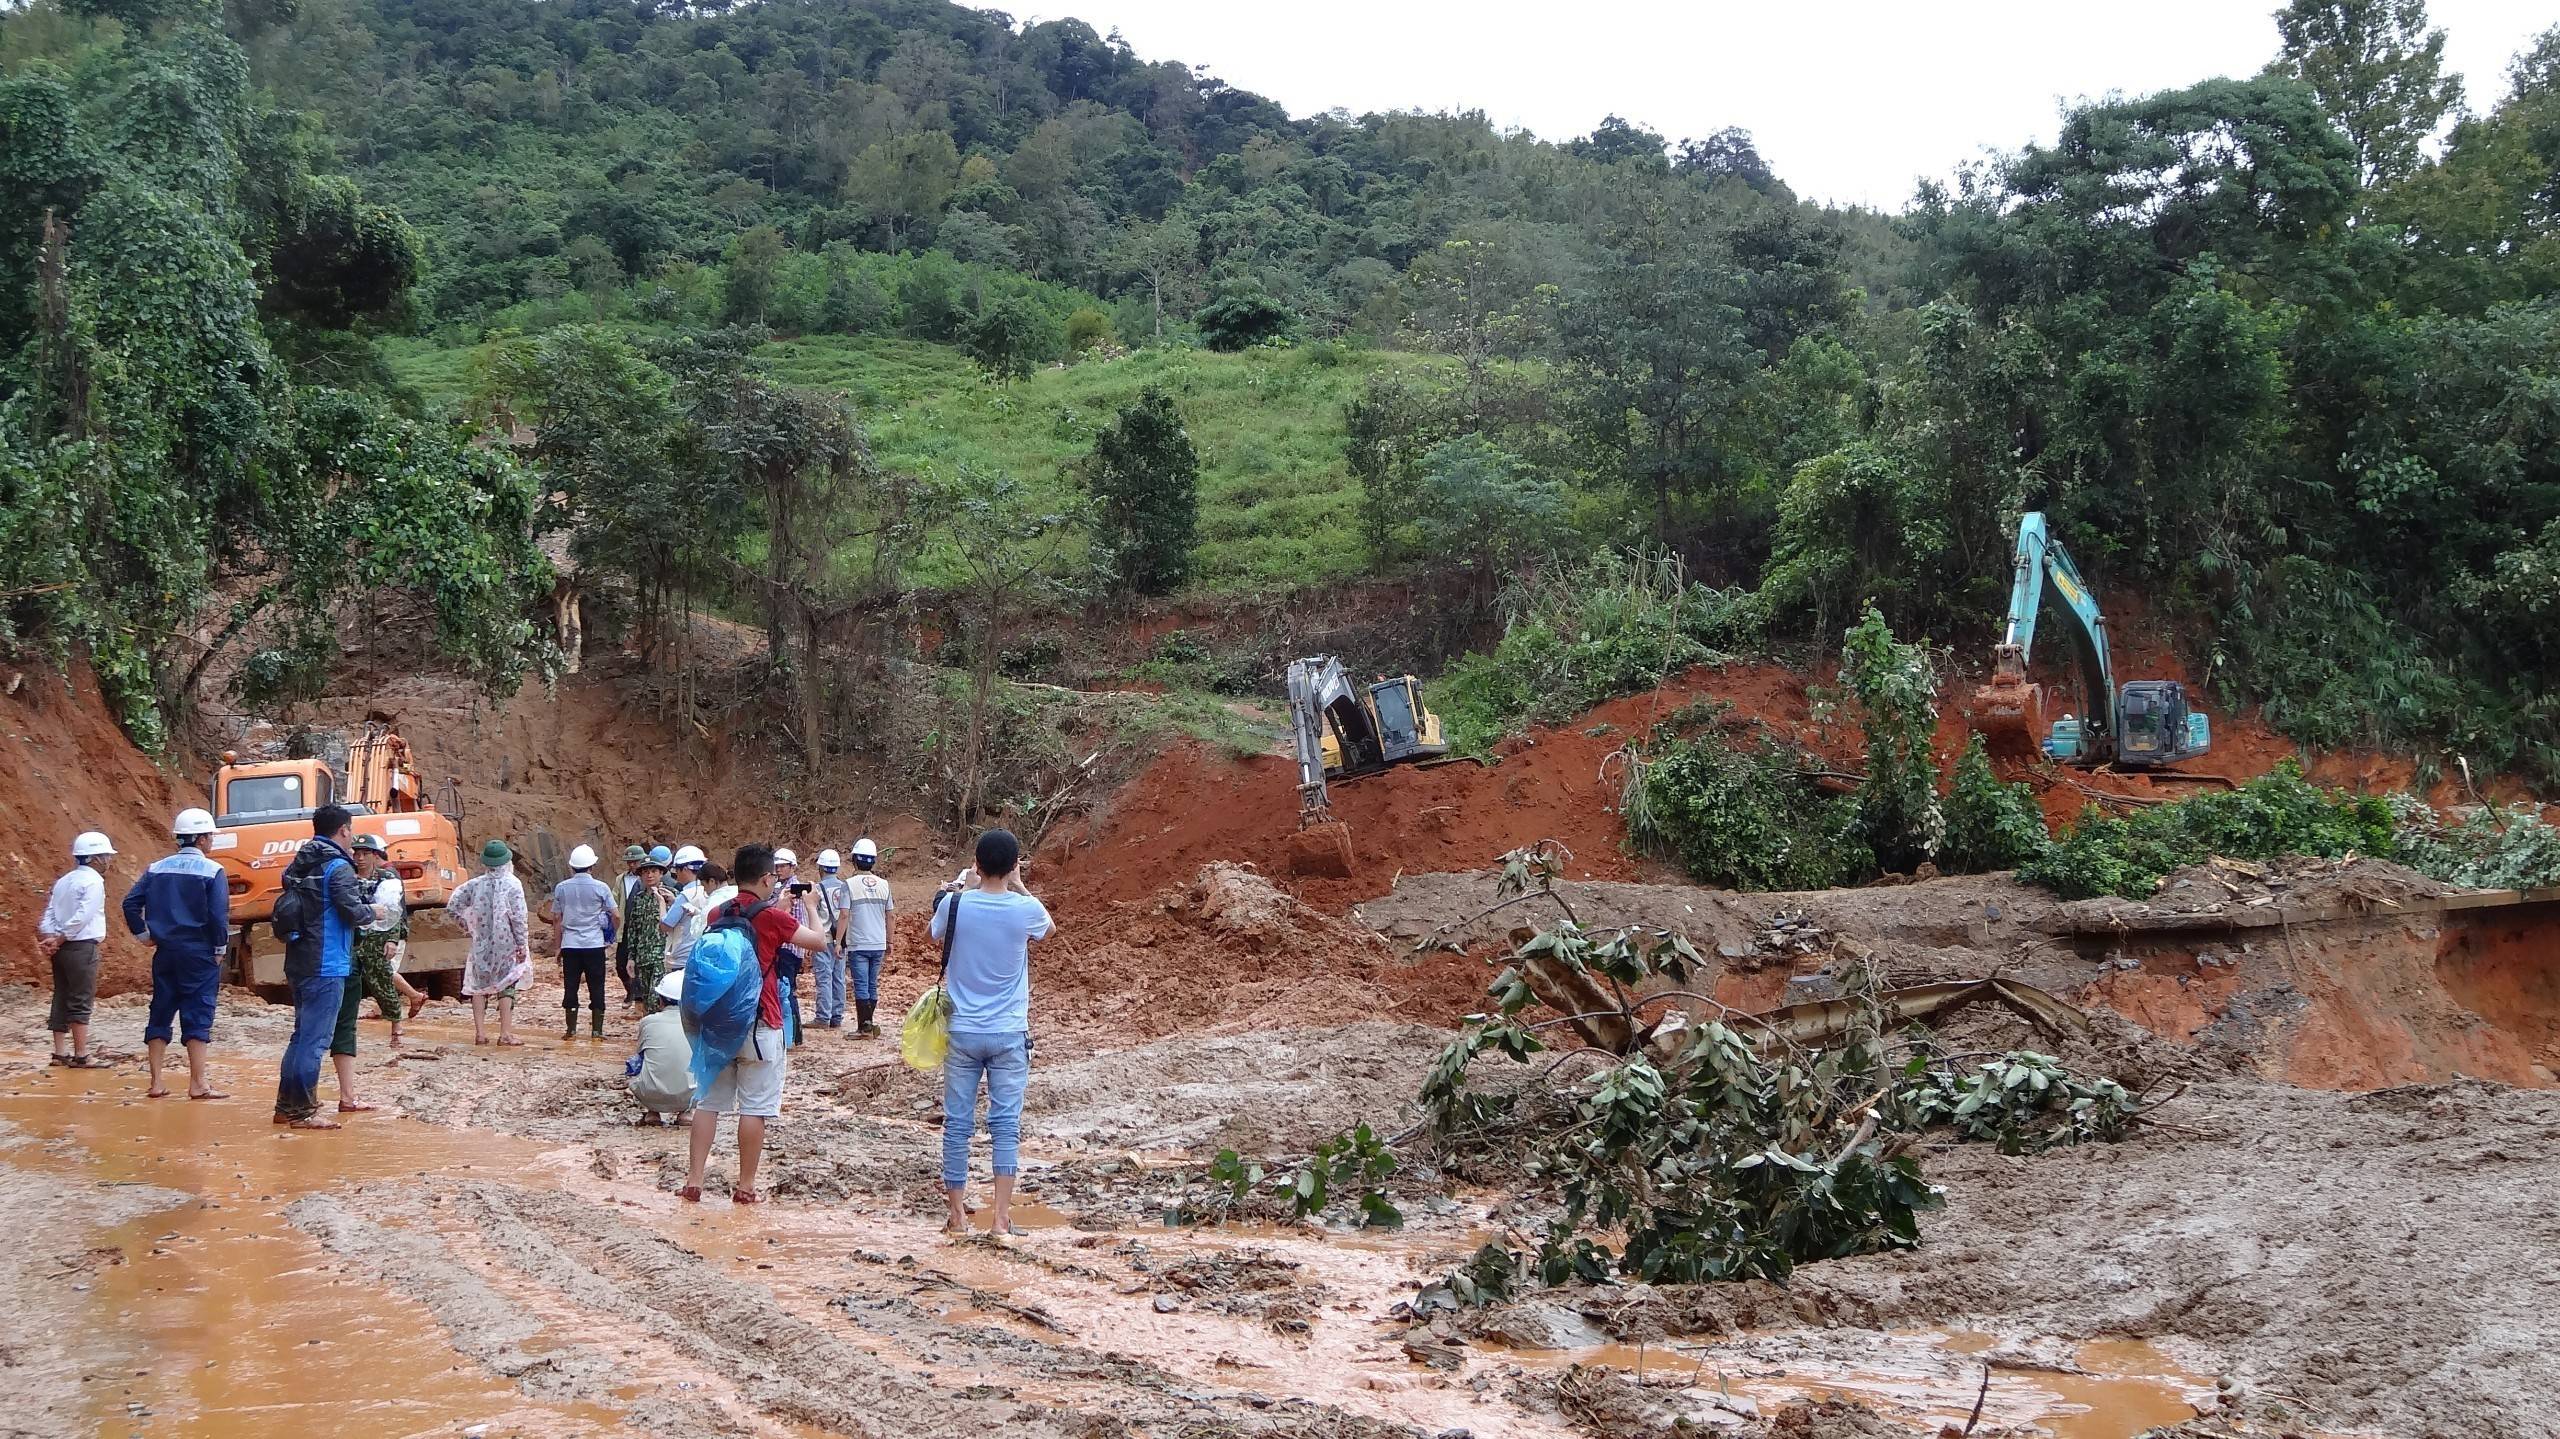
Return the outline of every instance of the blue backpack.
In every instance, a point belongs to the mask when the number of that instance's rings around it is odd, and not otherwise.
[[[750,1041],[758,1015],[763,980],[752,929],[757,916],[771,905],[769,900],[742,907],[733,902],[694,946],[687,959],[679,1007],[692,1043],[691,1069],[697,1103],[703,1101],[710,1085]]]

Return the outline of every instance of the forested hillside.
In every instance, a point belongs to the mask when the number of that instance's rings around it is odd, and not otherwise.
[[[1068,18],[1031,24],[928,0],[669,8],[579,0],[305,0],[230,8],[258,105],[310,117],[258,123],[399,237],[397,279],[308,323],[304,252],[243,250],[275,352],[271,383],[341,387],[465,425],[526,420],[584,555],[663,604],[727,603],[774,629],[916,583],[959,584],[969,542],[925,529],[964,495],[1106,542],[1065,547],[1110,585],[1257,587],[1373,569],[1466,566],[1493,580],[1540,561],[1655,540],[1749,597],[1750,622],[1772,636],[1833,636],[1871,598],[1898,629],[1978,641],[2005,592],[2016,512],[2045,508],[2118,610],[2172,630],[2225,701],[2255,701],[2306,742],[2387,742],[2560,777],[2560,644],[2552,622],[2560,511],[2560,30],[2461,95],[2418,0],[2296,0],[2264,71],[2076,108],[2053,143],[2014,149],[1886,216],[1801,203],[1739,131],[1668,138],[1613,120],[1576,139],[1499,132],[1480,115],[1301,116]],[[11,177],[43,178],[28,116],[108,93],[105,74],[197,30],[146,5],[42,2],[0,21]],[[1197,524],[1111,531],[1104,430],[1160,389],[1203,451]],[[98,423],[42,418],[42,195],[13,185],[6,256],[13,445],[94,441]],[[803,462],[869,475],[842,528],[869,537],[782,575],[784,469]],[[670,514],[736,514],[691,545],[616,533],[602,497],[626,491]],[[813,430],[740,425],[725,395],[746,377]],[[1244,350],[1208,381],[1143,350]],[[374,338],[402,331],[400,375],[377,363]],[[1176,565],[1127,563],[1140,543],[1177,546]],[[1058,362],[1096,378],[1019,383]]]

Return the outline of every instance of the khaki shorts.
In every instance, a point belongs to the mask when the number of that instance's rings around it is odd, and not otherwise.
[[[780,1031],[760,1026],[754,1029],[751,1042],[712,1082],[697,1108],[715,1113],[747,1117],[778,1118],[788,1063],[787,1050]]]

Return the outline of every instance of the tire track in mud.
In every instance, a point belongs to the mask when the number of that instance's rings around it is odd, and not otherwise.
[[[625,1421],[653,1433],[746,1433],[762,1428],[727,1412],[712,1393],[669,1395],[669,1381],[696,1372],[729,1389],[742,1406],[771,1421],[845,1434],[995,1433],[1038,1439],[1092,1439],[1137,1425],[1162,1434],[1417,1436],[1421,1432],[1321,1405],[1204,1388],[1139,1359],[935,1314],[915,1296],[940,1288],[967,1304],[975,1291],[947,1272],[859,1253],[840,1279],[852,1285],[821,1300],[843,1329],[808,1320],[786,1305],[776,1289],[721,1273],[718,1263],[636,1222],[633,1212],[570,1194],[471,1181],[434,1190],[378,1187],[299,1201],[287,1215],[335,1256],[420,1299],[462,1354],[533,1397],[626,1410]],[[969,1366],[973,1380],[991,1371],[1006,1382],[936,1383],[932,1372]],[[540,1297],[516,1299],[505,1291],[518,1281]],[[802,1286],[815,1295],[841,1285],[829,1280]]]

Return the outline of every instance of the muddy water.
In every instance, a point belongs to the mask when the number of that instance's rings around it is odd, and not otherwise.
[[[2033,1428],[2060,1439],[2128,1439],[2147,1430],[2192,1419],[2214,1392],[2210,1382],[2182,1372],[2152,1345],[2139,1341],[2095,1341],[2054,1351],[2049,1360],[2082,1372],[1990,1361],[1987,1387],[1982,1356],[2008,1350],[1999,1336],[1966,1331],[1859,1335],[1856,1354],[1838,1353],[1836,1337],[1773,1333],[1726,1341],[1675,1341],[1645,1346],[1617,1345],[1505,1354],[1536,1369],[1603,1364],[1638,1375],[1650,1386],[1686,1386],[1705,1398],[1750,1399],[1764,1414],[1791,1400],[1834,1397],[1854,1400],[1924,1432],[1966,1425],[1979,1396],[1983,1426],[1996,1430]]]
[[[37,1070],[0,1090],[0,1117],[37,1142],[11,1159],[107,1185],[147,1185],[193,1196],[193,1201],[96,1234],[89,1243],[118,1251],[59,1319],[84,1369],[87,1431],[101,1435],[180,1432],[216,1439],[303,1430],[346,1436],[399,1436],[489,1422],[495,1432],[537,1435],[601,1434],[621,1416],[598,1406],[541,1404],[460,1359],[423,1306],[380,1287],[348,1280],[282,1214],[293,1200],[357,1181],[438,1172],[529,1172],[545,1165],[537,1146],[498,1137],[450,1133],[378,1113],[355,1116],[337,1133],[294,1132],[272,1126],[257,1073],[217,1064],[215,1079],[235,1094],[229,1101],[145,1100],[140,1072]]]

